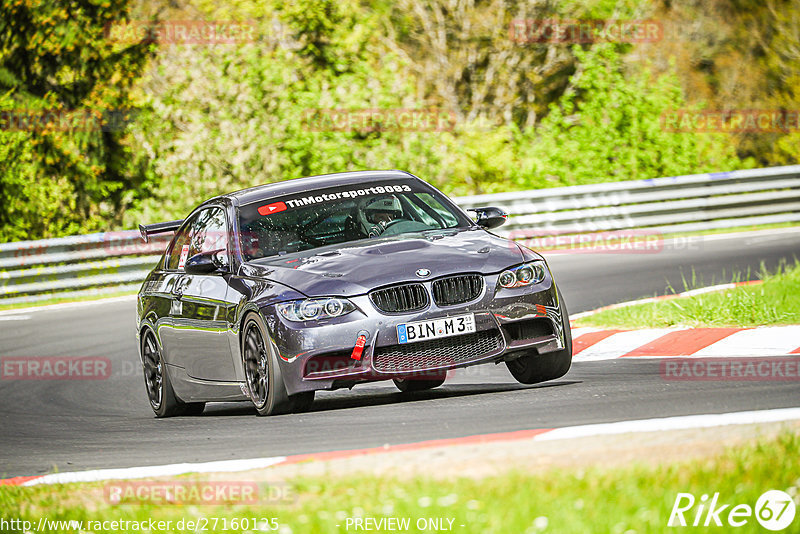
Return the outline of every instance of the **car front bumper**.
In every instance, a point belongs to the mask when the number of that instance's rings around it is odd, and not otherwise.
[[[548,273],[542,282],[527,287],[508,289],[497,287],[497,275],[484,276],[484,288],[479,298],[465,304],[439,307],[431,300],[428,307],[418,312],[399,314],[387,314],[378,310],[367,295],[349,298],[359,309],[343,317],[321,321],[294,322],[282,318],[271,305],[262,309],[277,349],[283,377],[288,393],[349,387],[358,382],[413,377],[440,376],[447,370],[485,363],[510,360],[532,351],[541,354],[566,348],[562,313],[555,284]],[[472,333],[401,344],[398,340],[397,325],[459,315],[474,313],[476,330]],[[364,336],[366,341],[358,359],[353,354],[359,336]],[[430,282],[426,282],[426,289],[430,292]]]

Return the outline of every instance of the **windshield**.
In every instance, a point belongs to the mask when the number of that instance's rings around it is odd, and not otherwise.
[[[410,181],[384,181],[373,184],[364,184],[322,189],[273,198],[239,207],[240,242],[245,261],[302,251],[324,246],[339,244],[380,237],[451,228],[470,225],[470,221],[451,207],[450,202],[439,193],[421,183]]]

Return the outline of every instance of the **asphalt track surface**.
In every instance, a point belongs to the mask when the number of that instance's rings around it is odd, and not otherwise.
[[[401,395],[390,382],[357,386],[352,391],[320,392],[310,413],[261,418],[245,403],[209,405],[201,416],[155,420],[146,399],[134,338],[135,302],[130,300],[0,315],[0,357],[43,356],[98,356],[111,358],[113,371],[110,379],[90,381],[0,381],[0,477],[43,474],[51,472],[262,457],[370,447],[479,434],[670,416],[794,407],[800,406],[800,384],[793,382],[672,382],[661,379],[657,360],[577,362],[563,379],[533,386],[518,385],[502,364],[464,369],[439,389],[416,394]],[[748,272],[755,278],[762,261],[768,268],[800,256],[800,231],[775,231],[744,236],[682,240],[650,253],[577,253],[548,255],[548,260],[572,313],[618,302],[684,289],[683,280],[694,278],[703,286],[731,281],[731,272]]]

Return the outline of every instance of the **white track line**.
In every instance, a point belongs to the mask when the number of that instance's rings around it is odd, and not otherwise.
[[[631,433],[666,431],[714,427],[721,426],[780,422],[800,419],[800,408],[777,409],[739,412],[731,413],[694,415],[629,421],[558,428],[546,433],[534,437],[534,441],[546,441]]]
[[[217,461],[202,463],[187,463],[153,466],[98,470],[49,474],[26,482],[22,485],[29,486],[44,484],[57,484],[145,478],[171,476],[192,473],[238,472],[269,467],[284,461],[286,457],[271,457],[251,459]]]
[[[737,287],[737,283],[728,283],[712,286],[704,287],[686,291],[679,294],[680,297],[684,297],[693,296],[717,291],[728,290]]]
[[[533,437],[533,441],[547,441],[629,433],[653,432],[735,425],[782,422],[783,421],[800,420],[800,407],[779,409],[670,417],[576,426],[553,429]],[[21,485],[28,486],[43,484],[52,484],[171,476],[190,473],[233,472],[264,468],[281,464],[292,457],[273,457],[267,458],[223,461],[192,464],[188,463],[157,466],[99,470],[46,475],[26,482]]]

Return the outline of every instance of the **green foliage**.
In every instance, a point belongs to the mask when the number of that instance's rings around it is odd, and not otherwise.
[[[476,122],[460,126],[450,135],[444,136],[442,140],[447,149],[443,152],[447,155],[446,165],[450,175],[448,180],[442,184],[442,188],[448,192],[457,195],[479,194],[506,191],[516,173],[515,149],[511,142],[511,130],[505,126],[492,127]]]
[[[136,120],[125,130],[0,129],[0,241],[72,234],[182,216],[204,198],[239,188],[313,174],[372,168],[408,169],[453,194],[469,194],[654,177],[797,162],[799,134],[742,135],[668,132],[659,121],[664,111],[724,107],[797,109],[797,0],[767,0],[765,7],[752,3],[643,3],[632,0],[571,0],[559,3],[501,2],[454,4],[445,0],[381,0],[370,3],[348,0],[281,2],[277,0],[185,0],[130,3],[126,0],[80,0],[51,4],[12,0],[0,6],[0,110],[104,110],[137,107]],[[682,28],[697,18],[698,35],[674,32],[653,45],[517,43],[508,34],[512,19],[653,19]],[[237,44],[119,44],[104,38],[106,24],[157,17],[171,19],[250,20],[258,27],[257,41]],[[397,112],[411,109],[447,113],[455,122],[443,131],[356,127],[323,131],[311,124],[328,110]]]
[[[800,94],[797,90],[800,70],[800,0],[709,0],[701,2],[664,2],[656,5],[655,18],[663,23],[667,38],[651,45],[639,47],[637,52],[663,65],[665,58],[677,57],[677,72],[691,105],[703,105],[712,110],[780,110],[797,111],[800,106]],[[757,166],[796,164],[800,155],[797,128],[792,132],[767,132],[761,131],[730,134],[740,159],[753,158]]]
[[[3,2],[0,6],[0,109],[3,113],[0,135],[0,241],[46,237],[100,229],[119,222],[118,213],[147,190],[144,176],[139,172],[135,159],[124,144],[124,135],[118,123],[97,127],[92,117],[114,117],[116,111],[133,108],[127,93],[146,64],[149,49],[142,45],[123,47],[111,46],[104,36],[104,27],[124,16],[128,9],[128,0],[76,1],[60,4],[25,1]],[[17,122],[21,116],[43,117],[48,111],[69,118],[70,124],[46,121],[35,128]]]
[[[736,157],[734,145],[722,134],[673,133],[664,128],[661,118],[664,112],[686,108],[680,84],[674,75],[667,74],[655,77],[648,68],[631,69],[623,64],[623,58],[614,44],[598,44],[587,50],[575,47],[574,52],[579,62],[578,71],[572,76],[570,86],[537,129],[518,132],[516,152],[521,155],[520,174],[515,178],[516,186],[525,188],[605,182],[686,174],[736,168],[743,165]]]
[[[281,19],[287,24],[289,32],[298,45],[299,55],[309,58],[319,67],[331,69],[336,72],[347,71],[358,65],[365,41],[362,32],[364,27],[358,19],[366,14],[357,12],[357,4],[351,4],[344,0],[323,0],[311,2],[301,2],[281,4],[278,9]]]
[[[367,16],[355,16],[350,5],[344,2],[325,8],[336,11],[340,26],[335,29],[316,20],[322,14],[312,7],[300,17],[301,7],[275,11],[290,21],[284,32],[273,33],[271,21],[261,25],[259,42],[231,47],[175,46],[144,83],[141,98],[147,110],[132,128],[138,150],[150,155],[152,171],[162,179],[156,195],[125,215],[127,224],[183,214],[205,198],[231,190],[286,179],[338,171],[377,168],[412,169],[430,177],[438,159],[430,140],[436,133],[420,132],[374,131],[356,128],[346,131],[317,131],[312,118],[320,110],[416,109],[412,82],[401,75],[403,64],[397,57],[376,52]]]

